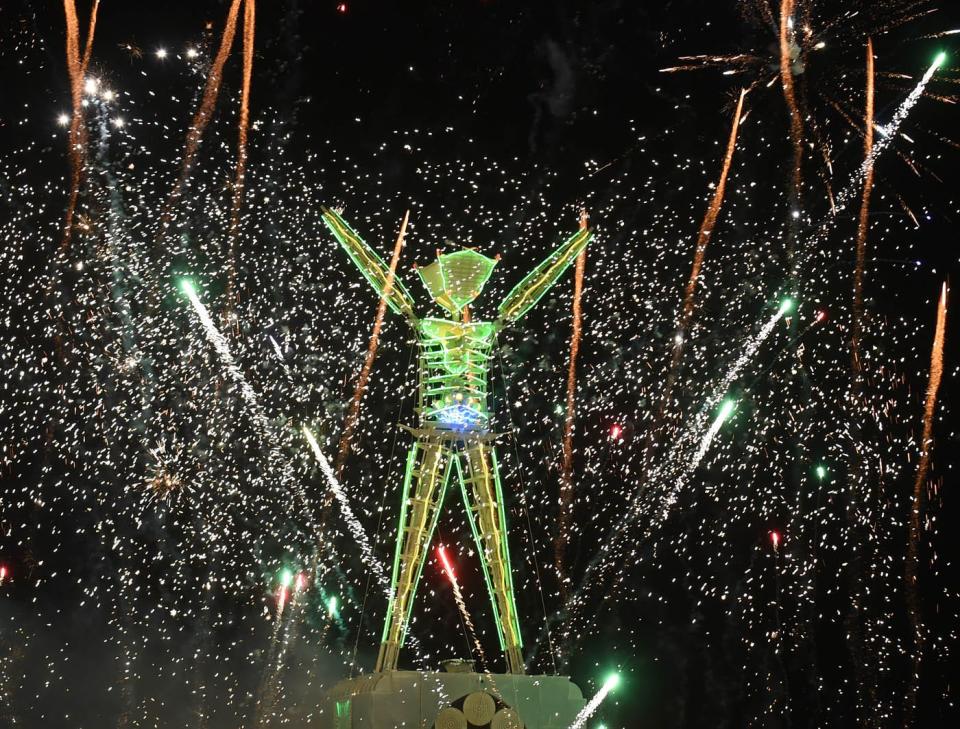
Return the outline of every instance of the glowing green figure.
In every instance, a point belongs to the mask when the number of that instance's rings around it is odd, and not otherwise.
[[[523,673],[522,643],[512,581],[503,496],[490,423],[488,396],[491,353],[498,330],[519,319],[549,290],[593,237],[585,224],[528,274],[501,302],[496,322],[470,321],[468,305],[479,295],[497,261],[468,248],[439,256],[436,262],[417,270],[433,301],[445,309],[451,318],[417,318],[409,289],[397,278],[391,278],[388,266],[335,211],[323,210],[324,221],[361,272],[393,311],[404,316],[417,334],[419,361],[418,427],[406,428],[417,438],[408,453],[392,577],[392,586],[376,671],[396,670],[399,651],[404,641],[415,593],[439,515],[451,473],[456,472],[490,596],[501,645],[510,673]]]

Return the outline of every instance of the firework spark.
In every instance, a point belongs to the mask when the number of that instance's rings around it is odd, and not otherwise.
[[[177,181],[169,196],[164,218],[166,223],[172,214],[172,208],[179,200],[193,168],[198,150],[207,126],[212,119],[219,93],[224,67],[230,51],[236,31],[237,17],[242,0],[232,0],[218,50],[213,62],[204,87],[200,104],[194,115],[189,127],[182,156],[181,171]],[[252,15],[250,30],[252,35]]]
[[[408,209],[403,217],[390,262],[383,295],[379,301],[372,331],[364,363],[357,381],[339,445],[335,470],[338,478],[342,477],[343,471],[351,445],[351,439],[358,420],[361,401],[368,384],[379,343],[381,331],[386,312],[388,296],[392,290],[400,255],[404,244],[409,215]]]
[[[227,254],[228,276],[225,298],[225,318],[229,319],[232,314],[236,293],[236,240],[239,230],[241,209],[243,202],[247,161],[247,149],[249,121],[249,103],[253,61],[255,22],[255,0],[244,0],[243,47],[242,51],[243,59],[242,80],[238,126],[237,155],[230,220],[227,241]]]
[[[909,520],[909,536],[905,566],[905,583],[909,615],[914,636],[913,658],[913,669],[905,703],[907,715],[904,726],[911,726],[919,688],[919,674],[922,661],[925,639],[918,588],[918,568],[921,532],[921,517],[924,491],[929,470],[933,441],[933,422],[942,375],[947,307],[947,286],[944,282],[938,304],[936,326],[931,355],[930,373],[926,394],[920,449],[920,457],[913,486]]]
[[[873,185],[873,163],[870,162],[864,172],[863,191],[858,223],[856,250],[856,263],[854,275],[854,296],[852,322],[851,351],[851,360],[855,374],[860,372],[860,340],[862,328],[863,308],[863,277],[867,236],[869,224],[869,215],[870,197]],[[873,146],[874,128],[874,58],[872,40],[868,40],[866,54],[867,74],[864,147],[865,159],[870,160]]]
[[[572,477],[573,447],[573,434],[575,418],[576,368],[582,333],[582,303],[583,283],[586,261],[586,247],[578,256],[576,261],[572,307],[572,327],[567,382],[566,409],[562,446],[562,459],[560,475],[560,499],[558,527],[555,543],[555,565],[562,593],[566,594],[567,587],[565,561],[565,552],[569,537],[568,530],[574,493]],[[588,220],[587,213],[583,209],[580,220],[580,230],[586,229]]]
[[[607,697],[620,683],[620,676],[617,674],[611,674],[604,682],[600,689],[583,708],[570,725],[569,729],[582,729]]]

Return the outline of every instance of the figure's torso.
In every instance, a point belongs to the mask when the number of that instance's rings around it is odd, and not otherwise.
[[[426,318],[418,322],[420,353],[419,359],[421,391],[419,412],[421,426],[430,426],[457,431],[486,432],[489,424],[488,390],[489,362],[497,328],[493,323],[480,321],[462,322],[444,319]]]

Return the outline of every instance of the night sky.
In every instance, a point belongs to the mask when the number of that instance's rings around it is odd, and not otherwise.
[[[404,457],[416,383],[412,338],[398,317],[386,320],[342,483],[358,523],[352,526],[301,435],[306,425],[333,460],[369,342],[378,301],[321,223],[321,205],[335,206],[387,260],[405,210],[412,227],[397,271],[426,314],[429,300],[412,267],[463,244],[502,258],[474,313],[488,319],[510,287],[577,227],[582,207],[597,235],[587,252],[573,442],[574,499],[564,518],[559,496],[574,289],[572,269],[524,320],[502,334],[491,381],[528,672],[569,674],[589,699],[613,670],[623,679],[586,727],[927,727],[956,725],[958,574],[952,532],[960,511],[955,489],[960,443],[954,412],[960,335],[948,300],[942,381],[931,417],[931,464],[921,480],[920,534],[910,532],[940,287],[957,279],[960,165],[960,7],[945,0],[796,0],[789,32],[800,139],[793,138],[781,67],[780,1],[425,2],[284,0],[257,3],[245,184],[238,205],[236,172],[242,77],[243,3],[212,114],[190,163],[188,132],[221,40],[230,1],[100,2],[82,109],[86,136],[69,230],[71,90],[63,3],[3,0],[0,14],[0,727],[310,727],[322,692],[346,674],[373,669],[385,607],[356,529],[370,536],[375,560],[390,566]],[[468,657],[472,640],[433,553],[424,570],[412,629],[426,657],[407,644],[401,666],[435,668],[444,657]],[[451,487],[435,541],[449,546],[489,669],[503,671],[482,577],[459,497]],[[876,67],[874,183],[867,216],[862,313],[853,304],[864,159],[865,47],[872,37]],[[195,286],[236,362],[227,362],[182,291],[185,278]],[[724,198],[716,193],[740,91],[748,87]],[[913,107],[903,105],[941,50],[948,55]],[[555,546],[559,531],[567,541],[566,584],[557,577]],[[76,0],[82,54],[92,2]],[[904,585],[916,536],[917,600]],[[709,241],[699,278],[690,279],[699,236]],[[681,326],[685,286],[696,291],[690,322]],[[284,575],[302,575],[305,590],[284,593]],[[860,369],[850,357],[859,326]]]

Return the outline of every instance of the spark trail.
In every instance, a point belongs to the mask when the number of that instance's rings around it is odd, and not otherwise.
[[[822,242],[840,211],[844,210],[859,187],[858,181],[866,179],[868,172],[872,174],[873,166],[880,155],[891,145],[897,134],[901,125],[922,96],[929,81],[946,60],[946,54],[941,51],[915,87],[899,106],[888,124],[884,125],[874,124],[874,129],[880,133],[880,138],[874,142],[870,151],[850,181],[837,196],[835,205],[815,233],[809,236],[804,243],[807,253],[815,250],[818,244]],[[793,266],[794,271],[799,268],[799,262]]]
[[[583,729],[590,718],[597,710],[612,690],[616,688],[620,680],[619,675],[612,673],[605,681],[600,689],[583,708],[570,725],[569,729]]]
[[[162,219],[162,223],[168,223],[172,212],[172,206],[180,199],[185,184],[190,175],[197,152],[205,130],[212,117],[218,96],[224,67],[232,45],[236,29],[236,22],[241,0],[233,0],[229,9],[226,23],[219,46],[202,93],[201,102],[191,122],[186,138],[180,175],[170,195]],[[165,225],[161,225],[162,232]]]
[[[249,106],[253,59],[255,24],[255,0],[244,0],[243,51],[243,62],[237,149],[237,157],[227,247],[228,278],[225,296],[225,313],[228,319],[232,312],[236,296],[236,262],[235,257],[236,240],[239,230],[239,219],[244,197],[245,178],[247,162],[247,143],[249,123]]]
[[[681,488],[689,475],[695,471],[712,444],[714,439],[722,426],[730,418],[737,404],[732,400],[727,400],[723,405],[707,431],[700,440],[700,445],[687,466],[687,470],[683,478],[677,482],[677,487]],[[676,500],[675,495],[667,497],[665,509],[669,509]]]
[[[188,281],[184,281],[182,287],[203,325],[208,338],[215,348],[228,372],[240,388],[243,396],[259,429],[265,437],[270,438],[269,423],[254,390],[247,381],[232,355],[225,337],[217,328],[207,310]],[[392,598],[391,584],[375,555],[365,531],[351,508],[349,501],[313,434],[304,425],[303,432],[339,505],[353,537],[360,547],[362,559],[383,588],[388,600]],[[416,637],[410,633],[407,639],[420,656],[424,654]],[[304,504],[306,512],[310,513],[309,501],[299,485],[296,490]],[[311,529],[317,534],[317,529],[311,518]],[[292,475],[285,471],[285,476]]]
[[[293,472],[291,463],[284,464],[279,444],[271,429],[269,421],[256,393],[247,380],[232,354],[226,339],[214,323],[207,309],[188,280],[183,280],[181,286],[203,326],[208,339],[214,347],[231,378],[239,388],[259,435],[268,446],[268,462],[270,469],[280,471],[280,483],[296,494],[303,508],[310,531],[315,535],[319,533],[310,501],[302,485]]]
[[[729,417],[736,405],[731,399],[725,402],[710,426],[706,425],[710,415],[727,395],[730,387],[782,319],[794,307],[791,299],[785,299],[777,311],[747,344],[744,350],[727,372],[685,433],[679,437],[666,463],[675,463],[682,455],[691,437],[703,431],[696,450],[664,499],[664,506],[660,514],[661,521],[667,516],[679,493],[705,457],[719,429]],[[614,528],[621,533],[641,515],[643,504],[639,496],[635,501],[629,517]],[[657,467],[649,481],[657,481],[661,470]],[[654,522],[649,527],[645,536],[649,536],[658,524]]]
[[[336,476],[330,463],[322,451],[315,437],[307,427],[303,426],[302,431],[310,446],[330,489],[338,503],[344,518],[353,536],[360,548],[362,560],[372,572],[375,578],[386,591],[389,596],[391,592],[391,586],[383,567],[377,559],[368,537],[362,525],[354,514],[346,494]]]
[[[644,463],[649,464],[652,458],[663,422],[664,416],[672,395],[686,348],[690,328],[696,308],[696,291],[707,247],[721,210],[727,181],[736,146],[744,99],[747,92],[744,88],[740,94],[735,112],[720,176],[706,213],[702,221],[698,234],[691,271],[684,292],[683,304],[677,327],[677,334],[663,390],[659,398],[655,419],[649,430],[644,447]]]
[[[745,366],[749,363],[763,343],[769,336],[779,321],[792,311],[794,303],[791,299],[784,299],[777,311],[754,337],[749,341],[741,354],[727,372],[719,385],[715,388],[714,393],[705,403],[695,421],[694,432],[701,430],[711,412],[726,394],[730,386],[739,376]]]
[[[853,413],[859,412],[862,406],[862,388],[860,346],[864,314],[863,285],[871,192],[873,187],[874,167],[871,162],[864,172],[863,189],[858,219],[851,319],[850,362],[853,378],[851,388]],[[877,705],[876,681],[872,667],[872,657],[865,648],[860,600],[855,597],[850,602],[845,619],[847,637],[853,662],[859,708],[861,712]],[[865,475],[865,460],[858,444],[851,455],[851,484],[848,490],[848,505],[846,510],[849,530],[855,535],[859,530],[858,523],[864,500],[857,485],[863,482]],[[866,96],[864,118],[864,160],[870,159],[874,141],[874,60],[872,40],[868,38],[866,49]],[[862,594],[865,578],[860,540],[853,539],[849,542],[852,553],[846,567],[850,574],[851,594]],[[862,441],[862,430],[856,424],[856,415],[851,416],[851,425],[855,428],[853,442]]]
[[[197,295],[191,283],[185,280],[181,283],[181,288],[193,307],[204,328],[207,338],[214,347],[227,371],[238,386],[254,421],[261,435],[271,440],[269,422],[256,394],[237,364],[230,350],[228,343],[213,321],[207,309]]]
[[[946,59],[945,53],[940,53],[915,87],[897,109],[890,121],[885,125],[875,125],[875,129],[880,132],[880,139],[872,146],[872,150],[867,154],[856,175],[855,180],[864,179],[872,169],[876,160],[885,149],[890,146],[897,135],[899,128],[923,94],[927,85]],[[844,207],[857,188],[853,185],[849,185],[838,197],[837,204],[838,210]]]
[[[683,338],[675,350],[673,367],[681,357],[687,331],[694,313],[696,298],[696,289],[706,250],[720,212],[724,198],[726,185],[736,146],[746,90],[742,88],[734,115],[722,169],[717,185],[699,230],[692,268],[684,293],[683,307],[678,327]]]
[[[855,374],[860,372],[861,368],[859,352],[863,313],[863,276],[865,260],[866,242],[869,224],[869,214],[870,198],[873,185],[873,165],[871,161],[864,172],[864,184],[858,223],[856,254],[856,263],[854,275],[854,293],[851,347],[851,363]],[[866,53],[867,71],[864,148],[865,160],[869,160],[872,152],[874,137],[874,61],[872,40],[868,39]]]
[[[555,565],[562,595],[566,594],[568,587],[566,579],[565,553],[569,538],[569,525],[574,495],[572,477],[573,448],[572,443],[575,418],[576,367],[582,333],[582,297],[586,258],[586,248],[577,256],[572,307],[572,326],[567,384],[566,414],[564,424],[560,481],[560,502],[557,537],[555,541]],[[587,211],[581,210],[580,229],[586,229],[588,220]]]
[[[404,214],[391,259],[383,294],[379,302],[365,360],[357,381],[351,404],[339,445],[335,470],[337,478],[341,478],[350,448],[352,435],[359,417],[360,404],[368,383],[377,352],[381,330],[385,316],[389,294],[392,290],[399,258],[405,239],[406,229],[409,217],[409,209]]]
[[[791,171],[791,204],[796,206],[799,200],[801,180],[801,168],[803,153],[803,124],[797,103],[792,67],[794,60],[791,51],[791,45],[794,45],[793,37],[793,15],[795,0],[781,0],[779,32],[780,58],[780,75],[783,92],[790,118],[790,136],[793,152]]]
[[[921,530],[921,515],[924,491],[928,475],[932,448],[933,424],[938,392],[942,378],[947,304],[947,286],[944,282],[938,306],[936,327],[931,356],[931,365],[925,403],[921,444],[921,453],[913,488],[909,525],[909,536],[905,566],[905,582],[908,610],[914,641],[913,668],[905,702],[905,727],[912,726],[919,687],[919,674],[922,661],[925,636],[922,621],[917,575]]]
[[[486,655],[477,636],[476,629],[471,616],[467,609],[460,585],[446,551],[444,545],[439,545],[437,551],[444,569],[453,589],[455,601],[465,624],[469,632],[470,639],[477,654],[480,658],[484,673],[490,676]]]
[[[633,540],[637,543],[647,540],[667,517],[679,494],[703,460],[720,428],[732,412],[735,404],[731,401],[725,403],[709,428],[706,422],[727,394],[730,387],[786,314],[794,308],[792,299],[785,299],[776,312],[755,336],[748,341],[742,353],[728,370],[710,397],[706,400],[698,414],[682,433],[677,436],[669,453],[640,483],[654,486],[670,479],[672,485],[660,501],[662,507],[652,512],[644,512],[650,501],[645,498],[648,489],[642,489],[631,498],[628,513],[611,528],[600,549],[588,565],[577,594],[572,595],[553,619],[567,612],[568,622],[564,635],[568,640],[573,634],[573,620],[579,609],[586,604],[581,595],[585,589],[610,582],[608,592],[622,580],[626,564],[617,561],[620,547],[629,530],[644,513],[650,513],[651,519],[640,538]],[[691,446],[691,442],[699,433],[703,433],[693,454],[681,467],[678,463]],[[596,621],[599,613],[594,613],[588,623]],[[585,634],[586,627],[578,633]]]
[[[80,57],[79,23],[74,0],[64,0],[64,7],[66,23],[66,59],[71,92],[72,112],[68,138],[71,164],[71,183],[67,207],[65,215],[63,237],[60,248],[61,253],[65,253],[71,242],[73,225],[86,156],[87,130],[83,116],[84,77],[90,60],[99,2],[95,0],[91,10],[84,53]]]
[[[302,596],[306,589],[307,583],[305,575],[301,572],[294,577],[287,572],[283,576],[277,592],[277,611],[264,673],[257,696],[255,726],[262,726],[274,716],[281,689],[280,676],[286,654],[302,617],[304,600]],[[283,619],[285,606],[289,600],[290,606],[287,619]]]
[[[381,586],[388,601],[393,600],[393,588],[381,564],[377,559],[364,529],[352,510],[347,496],[337,478],[329,461],[323,453],[316,439],[308,428],[304,425],[303,432],[326,479],[329,487],[338,502],[352,535],[360,547],[362,561],[367,565],[375,579]],[[405,639],[423,661],[427,658],[418,639],[409,631]],[[438,689],[442,698],[443,692],[438,681]]]

